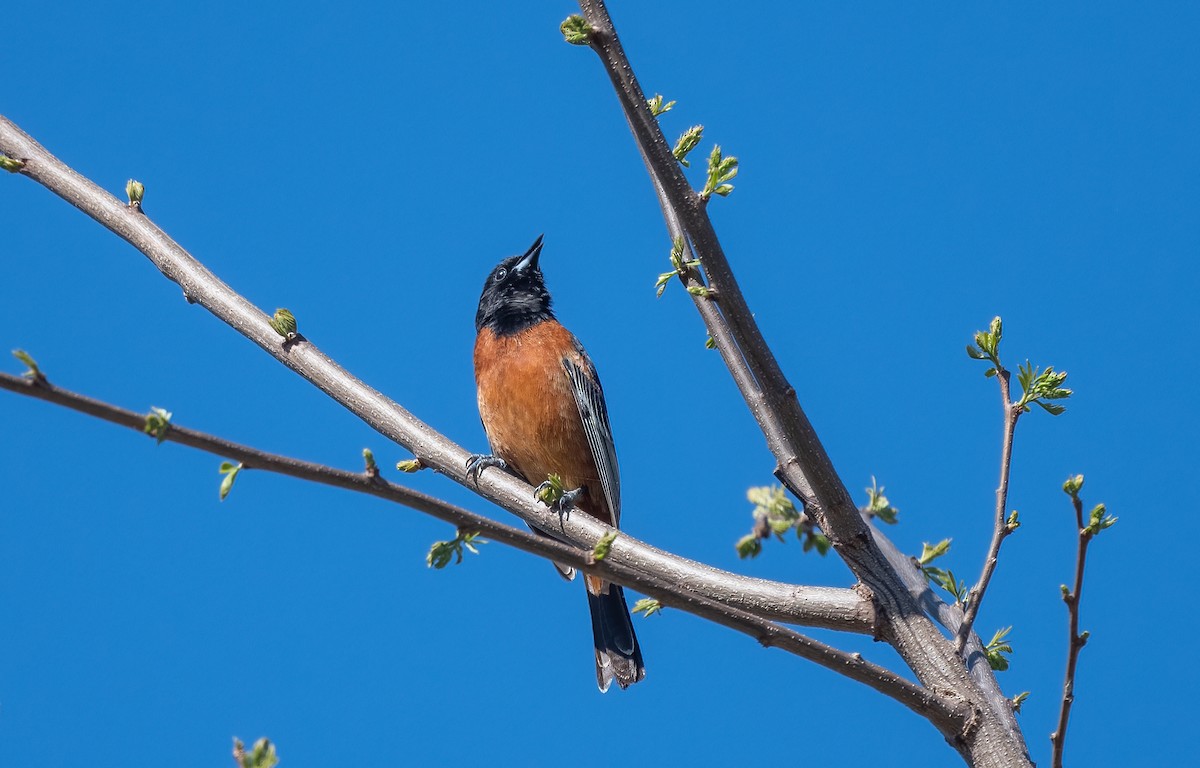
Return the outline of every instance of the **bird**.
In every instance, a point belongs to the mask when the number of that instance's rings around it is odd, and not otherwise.
[[[593,363],[579,340],[556,319],[539,263],[544,237],[540,236],[524,254],[503,259],[490,271],[480,296],[475,323],[474,367],[479,413],[492,453],[471,455],[466,472],[478,482],[479,474],[488,467],[499,467],[542,489],[547,486],[550,474],[558,474],[565,491],[553,505],[561,515],[576,510],[618,528],[620,520],[620,486],[617,459],[603,391]],[[593,632],[597,683],[602,693],[608,690],[613,680],[623,689],[645,678],[644,662],[621,585],[585,573],[584,579]],[[573,568],[555,563],[561,575],[570,581],[576,575]]]

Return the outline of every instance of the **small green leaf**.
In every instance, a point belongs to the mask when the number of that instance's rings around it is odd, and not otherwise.
[[[610,551],[613,543],[618,536],[618,532],[614,531],[603,535],[595,545],[592,553],[593,557],[596,561],[601,561],[605,559]]]
[[[1118,518],[1106,514],[1106,506],[1102,503],[1095,506],[1089,514],[1089,522],[1084,531],[1090,535],[1095,536],[1101,531],[1110,527],[1117,522]]]
[[[435,569],[443,569],[453,560],[457,565],[462,563],[464,549],[473,554],[479,554],[476,545],[486,543],[480,536],[479,531],[466,531],[458,528],[455,539],[448,541],[437,541],[432,545],[426,557],[427,565]]]
[[[161,408],[152,407],[150,411],[145,417],[143,429],[144,433],[156,438],[157,443],[161,444],[165,439],[169,430],[172,413]]]
[[[687,290],[689,294],[700,297],[705,298],[709,296],[711,292],[709,288],[701,285],[687,286]]]
[[[664,609],[659,600],[651,598],[642,598],[637,601],[632,608],[632,613],[637,614],[643,614],[646,618],[660,612]]]
[[[862,509],[870,517],[878,517],[883,523],[894,524],[898,522],[899,510],[890,504],[889,500],[884,494],[884,487],[877,485],[876,479],[872,475],[872,486],[865,489],[868,496],[868,505]]]
[[[706,340],[704,345],[706,349],[716,349],[716,343],[713,337],[710,334],[706,339]]]
[[[1009,667],[1009,659],[1004,655],[1013,653],[1012,645],[1005,639],[1013,627],[1009,626],[996,632],[985,648],[989,664],[994,671],[1006,671]]]
[[[1016,405],[1024,411],[1029,411],[1029,404],[1036,404],[1052,415],[1058,416],[1065,411],[1066,407],[1044,401],[1069,398],[1073,394],[1072,390],[1062,386],[1068,376],[1066,371],[1054,371],[1052,367],[1048,367],[1043,371],[1027,361],[1019,367],[1018,378],[1024,393]]]
[[[677,101],[672,101],[664,103],[664,97],[660,94],[654,94],[656,95],[647,100],[647,104],[653,116],[657,117],[671,110]]]
[[[249,752],[245,750],[244,745],[240,740],[235,738],[233,753],[239,768],[274,768],[279,762],[275,747],[267,738],[261,738],[256,741]]]
[[[918,559],[919,565],[926,565],[935,559],[944,555],[949,551],[953,539],[946,538],[939,542],[935,545],[931,545],[927,542],[923,542],[923,546],[922,553]]]
[[[738,161],[736,157],[723,157],[719,145],[715,145],[708,159],[707,181],[700,195],[701,199],[707,199],[714,194],[726,197],[733,189],[733,185],[725,183],[736,177],[738,173]]]
[[[1020,713],[1022,704],[1030,695],[1031,691],[1024,691],[1012,697],[1011,702],[1014,712]]]
[[[12,158],[6,155],[0,154],[0,169],[13,173],[21,171],[25,165],[24,161]]]
[[[233,486],[237,476],[243,467],[243,464],[239,463],[235,465],[229,462],[223,462],[220,466],[219,472],[223,477],[219,490],[219,497],[220,501],[225,501]]]
[[[661,273],[658,277],[655,284],[656,292],[656,298],[661,298],[669,282],[676,276],[677,272],[675,271]]]
[[[44,383],[47,379],[40,369],[37,363],[31,355],[22,349],[16,349],[11,351],[14,357],[27,366],[27,370],[22,375],[37,382]]]
[[[743,537],[736,542],[735,547],[738,555],[740,559],[755,558],[761,553],[762,549],[761,540],[754,532]]]
[[[704,129],[702,125],[696,125],[686,130],[677,141],[672,151],[676,159],[685,167],[691,166],[686,156],[700,143]]]
[[[272,328],[281,336],[289,340],[295,338],[297,330],[297,321],[293,314],[286,308],[278,308],[269,322]]]
[[[565,19],[560,25],[560,30],[563,35],[566,42],[573,45],[589,45],[592,28],[581,15],[576,14],[572,14]]]

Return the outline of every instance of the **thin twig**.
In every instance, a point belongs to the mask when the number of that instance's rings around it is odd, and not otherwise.
[[[1074,586],[1072,591],[1063,593],[1063,598],[1068,608],[1069,620],[1069,641],[1067,663],[1063,688],[1063,694],[1057,727],[1051,735],[1052,749],[1052,768],[1062,768],[1064,747],[1070,711],[1074,701],[1074,685],[1079,654],[1087,641],[1086,635],[1082,635],[1079,630],[1079,610],[1088,546],[1094,535],[1085,527],[1082,499],[1076,494],[1071,495],[1077,523],[1078,539]]]
[[[998,554],[1004,539],[1014,531],[1006,522],[1005,512],[1007,505],[1012,453],[1016,425],[1023,409],[1010,400],[1010,372],[997,364],[996,371],[1004,413],[1004,423],[999,483],[997,488],[993,534],[979,581],[969,592],[963,621],[956,634],[955,652],[962,654],[998,561]]]
[[[264,451],[171,423],[161,439],[241,461],[246,469],[259,469],[380,497],[414,509],[450,523],[463,530],[478,531],[482,536],[548,559],[576,567],[645,592],[670,607],[678,608],[754,637],[764,646],[780,648],[865,684],[944,726],[960,724],[967,716],[966,709],[936,695],[855,654],[844,652],[763,618],[634,569],[610,557],[597,561],[586,551],[503,524],[422,493],[389,482],[375,475],[351,472]],[[0,388],[51,402],[141,432],[146,421],[144,415],[66,390],[46,382],[0,373]]]

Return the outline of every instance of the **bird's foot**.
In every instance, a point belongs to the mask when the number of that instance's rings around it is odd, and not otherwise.
[[[472,454],[468,459],[466,463],[466,478],[478,484],[480,474],[485,468],[492,467],[497,467],[503,470],[507,470],[508,466],[504,460],[497,456],[488,454]]]
[[[576,507],[577,500],[584,491],[583,487],[570,490],[564,488],[560,479],[556,474],[535,488],[535,497],[544,503],[562,519],[569,517],[570,511]]]

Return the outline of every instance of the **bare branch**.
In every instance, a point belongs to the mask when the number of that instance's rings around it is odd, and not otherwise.
[[[962,654],[998,561],[998,554],[1003,541],[1016,529],[1008,524],[1005,513],[1007,502],[1015,428],[1023,408],[1011,401],[1010,390],[1011,373],[997,363],[995,377],[998,381],[1004,414],[1004,423],[999,484],[997,488],[993,534],[979,581],[969,592],[964,618],[956,633],[955,651]]]
[[[489,539],[632,586],[660,600],[663,605],[682,609],[753,637],[765,646],[779,648],[817,663],[864,684],[896,700],[925,717],[938,722],[956,724],[967,717],[964,709],[866,660],[859,655],[844,652],[743,610],[717,601],[607,557],[598,561],[587,551],[499,523],[433,497],[383,480],[374,472],[354,473],[263,451],[172,423],[162,436],[164,442],[174,442],[242,462],[245,469],[260,469],[384,498],[451,523],[461,530],[477,531]],[[44,381],[0,373],[0,388],[51,402],[141,432],[146,416],[57,387]]]
[[[1069,616],[1069,632],[1067,664],[1063,688],[1063,694],[1057,727],[1051,735],[1052,749],[1052,768],[1062,768],[1064,747],[1070,711],[1074,701],[1074,685],[1079,654],[1087,641],[1090,633],[1079,631],[1080,604],[1088,547],[1095,535],[1116,522],[1116,518],[1106,515],[1103,505],[1096,506],[1086,524],[1080,492],[1083,482],[1083,475],[1075,475],[1064,484],[1064,491],[1070,495],[1075,513],[1078,533],[1077,554],[1073,589],[1069,590],[1063,585],[1063,599],[1067,607]]]

